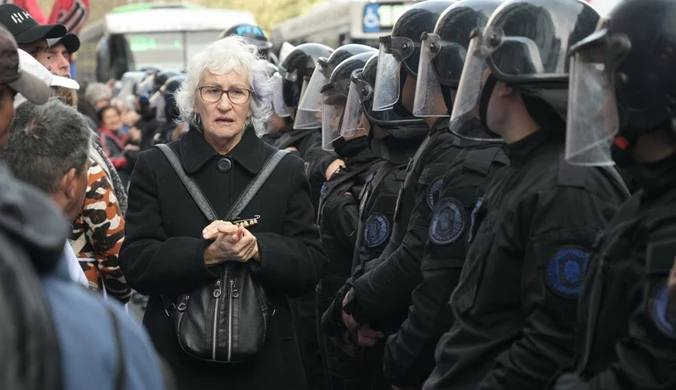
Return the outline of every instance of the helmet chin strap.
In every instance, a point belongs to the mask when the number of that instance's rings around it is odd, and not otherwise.
[[[487,130],[491,130],[488,126],[487,120],[488,112],[488,106],[494,89],[498,81],[496,77],[491,73],[485,83],[481,91],[480,97],[479,108],[479,115],[481,123]]]

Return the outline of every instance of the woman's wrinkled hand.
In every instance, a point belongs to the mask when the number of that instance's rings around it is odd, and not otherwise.
[[[207,240],[214,240],[206,249],[204,255],[205,264],[209,266],[219,264],[226,261],[233,261],[246,262],[253,258],[260,261],[257,241],[254,235],[243,227],[238,227],[226,221],[215,221],[204,229],[203,234],[203,238]]]

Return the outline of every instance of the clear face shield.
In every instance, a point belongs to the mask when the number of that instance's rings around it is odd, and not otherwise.
[[[322,92],[323,99],[322,110],[322,149],[329,151],[333,151],[334,150],[332,142],[341,137],[341,128],[343,120],[343,114],[345,110],[346,102],[346,96],[342,94],[332,85],[327,85]]]
[[[566,137],[565,159],[571,164],[587,166],[605,166],[614,165],[611,155],[611,145],[619,130],[619,118],[615,95],[614,76],[616,67],[628,50],[629,45],[625,37],[609,37],[606,30],[601,30],[587,38],[577,49],[573,49],[571,61]]]
[[[321,106],[316,110],[301,110],[299,107],[296,111],[295,115],[293,128],[297,130],[310,129],[321,127]],[[300,94],[301,101],[307,90],[310,79],[309,77],[305,77],[302,86]]]
[[[441,83],[450,86],[457,86],[459,82],[467,52],[462,46],[456,43],[443,41],[438,34],[423,33],[421,53],[419,64],[413,111],[413,115],[419,117],[449,117],[441,88]]]
[[[299,129],[312,128],[320,126],[321,122],[316,118],[321,115],[322,105],[322,88],[328,83],[328,79],[324,74],[324,67],[319,63],[314,70],[312,75],[306,83],[304,83],[300,101],[297,111],[297,117],[295,123],[294,128]]]
[[[462,74],[454,104],[449,127],[452,132],[462,137],[479,141],[496,141],[489,138],[478,138],[467,133],[473,129],[466,125],[474,120],[479,119],[479,107],[484,86],[492,72],[498,72],[502,77],[516,79],[523,77],[534,78],[545,75],[560,73],[565,75],[562,62],[552,62],[546,68],[540,56],[538,47],[535,42],[527,38],[519,36],[506,36],[500,27],[489,27],[484,29],[475,29],[472,33]]]
[[[400,99],[400,72],[402,62],[412,55],[415,50],[415,44],[411,39],[404,37],[394,37],[388,36],[380,38],[380,49],[378,57],[378,61],[376,79],[374,89],[373,110],[378,111],[384,111],[392,107]]]
[[[154,82],[154,78],[155,76],[154,75],[149,77],[145,80],[138,84],[137,89],[137,96],[141,97],[142,96],[146,96],[151,97],[151,93]]]
[[[284,102],[283,93],[283,77],[279,73],[275,73],[271,78],[272,87],[273,93],[272,103],[273,109],[275,114],[281,118],[285,118],[290,116],[288,109]]]
[[[359,78],[361,74],[361,70],[355,70],[352,75],[343,118],[340,135],[344,137],[354,137],[358,131],[364,131],[368,130],[363,113],[363,102],[371,98],[373,92],[371,86],[365,81]]]
[[[153,94],[149,100],[150,108],[156,108],[155,119],[160,122],[164,122],[167,120],[165,110],[166,106],[166,102],[160,91],[158,91]]]

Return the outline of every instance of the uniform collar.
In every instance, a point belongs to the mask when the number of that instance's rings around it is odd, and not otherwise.
[[[564,138],[559,133],[546,129],[541,129],[512,144],[505,144],[504,149],[510,161],[510,165],[515,166],[521,166],[528,162],[532,157],[535,151],[545,145]]]
[[[252,174],[257,174],[260,170],[264,161],[264,143],[257,136],[253,128],[249,128],[245,129],[241,140],[230,152],[225,155],[221,155],[207,142],[202,133],[196,128],[191,126],[190,130],[179,141],[179,146],[182,164],[186,172],[193,173],[202,168],[205,164],[213,159],[226,157],[232,159],[239,165]]]

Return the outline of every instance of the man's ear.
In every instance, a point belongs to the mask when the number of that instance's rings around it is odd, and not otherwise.
[[[59,191],[63,193],[65,197],[69,200],[75,198],[76,188],[77,173],[75,168],[71,168],[63,177],[61,182],[61,186]]]

